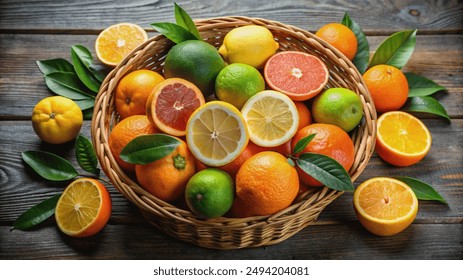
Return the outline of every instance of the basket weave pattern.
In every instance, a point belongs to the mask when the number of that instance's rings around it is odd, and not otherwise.
[[[150,69],[161,73],[165,56],[174,43],[159,34],[139,46],[118,65],[106,78],[101,87],[96,99],[91,129],[92,139],[101,167],[116,189],[139,208],[146,220],[161,230],[174,237],[204,247],[222,249],[234,249],[275,244],[292,236],[316,220],[324,208],[343,193],[325,187],[312,189],[303,195],[300,200],[289,207],[271,216],[240,218],[227,218],[203,219],[190,212],[158,199],[139,186],[133,178],[122,171],[112,155],[108,143],[108,138],[111,130],[118,120],[114,100],[115,89],[121,78],[130,72],[139,69]],[[359,73],[353,64],[339,52],[307,31],[277,22],[258,18],[238,17],[225,17],[195,21],[203,39],[217,48],[221,45],[224,37],[229,31],[236,27],[252,24],[265,26],[272,32],[280,47],[279,51],[292,50],[306,52],[317,56],[325,63],[329,70],[330,76],[327,87],[343,87],[351,89],[359,95],[363,105],[364,119],[358,128],[351,134],[355,147],[355,161],[349,173],[354,181],[366,167],[374,148],[376,124],[376,114],[371,97]]]

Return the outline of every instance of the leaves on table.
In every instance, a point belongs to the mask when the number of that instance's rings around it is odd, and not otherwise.
[[[385,64],[394,66],[400,69],[405,66],[412,54],[414,50],[416,43],[416,37],[417,29],[413,30],[406,30],[395,33],[387,38],[379,45],[374,54],[369,64],[369,68],[370,67],[381,64]]]
[[[80,45],[75,45],[71,47],[71,53],[74,69],[78,77],[83,84],[94,93],[97,93],[102,82],[96,78],[90,67],[92,63],[93,59],[91,53],[84,47]]]
[[[439,85],[431,80],[417,74],[411,73],[404,73],[407,79],[409,86],[409,92],[408,96],[410,97],[423,96],[428,96],[433,94],[439,91],[446,90],[446,88],[442,86]]]
[[[98,165],[98,160],[94,149],[91,141],[80,134],[77,136],[75,146],[76,159],[80,167],[85,171],[95,175],[95,176],[99,176],[100,172]]]
[[[169,135],[165,134],[157,133],[159,134],[143,135],[139,136],[134,139],[126,145],[123,149],[120,154],[120,158],[125,161],[129,163],[136,164],[146,164],[162,158],[171,153],[180,143],[178,139]]]
[[[66,60],[61,58],[57,58],[53,59],[39,61],[36,61],[36,63],[42,73],[45,75],[56,72],[66,72],[73,73],[74,69],[72,64]]]
[[[38,174],[42,177],[49,180],[54,181],[64,181],[72,179],[79,175],[75,168],[65,159],[52,153],[41,151],[27,151],[22,153],[22,159]]]
[[[393,178],[400,180],[409,186],[410,186],[419,200],[427,200],[438,201],[445,204],[448,204],[444,198],[431,186],[417,179],[405,176],[397,176]]]
[[[366,70],[368,66],[370,57],[370,50],[368,42],[364,33],[358,24],[354,20],[350,18],[349,14],[346,12],[341,22],[345,26],[352,30],[356,37],[358,46],[356,55],[352,61],[360,73],[363,74]]]
[[[44,221],[48,218],[52,216],[55,212],[56,205],[61,195],[61,192],[47,199],[32,207],[20,215],[16,220],[10,230],[18,229],[19,230],[25,230],[37,225]]]
[[[404,106],[399,110],[409,112],[417,112],[428,113],[440,116],[446,119],[450,122],[451,120],[446,110],[441,103],[434,98],[430,96],[418,96],[414,97],[408,98]]]

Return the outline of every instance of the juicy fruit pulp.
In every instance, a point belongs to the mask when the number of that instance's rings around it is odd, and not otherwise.
[[[327,123],[337,125],[347,132],[349,132],[357,126],[361,120],[363,115],[362,104],[358,95],[349,89],[341,88],[331,88],[316,96],[314,101],[312,104],[312,114],[315,122],[322,123]]]
[[[198,108],[205,103],[204,97],[199,89],[192,83],[180,78],[169,78],[158,85],[150,96],[146,105],[147,116],[152,123],[162,131],[175,136],[184,136],[186,133],[186,125],[192,113]]]
[[[165,78],[170,78],[177,77],[185,79],[196,85],[201,91],[205,97],[211,94],[214,90],[215,80],[220,71],[226,66],[224,60],[213,46],[205,42],[197,40],[187,40],[173,46],[168,53],[165,60],[164,73]]]
[[[264,70],[265,79],[269,87],[275,90],[287,94],[293,101],[305,101],[315,96],[324,88],[328,81],[329,73],[325,64],[317,57],[306,53],[295,51],[285,51],[276,54],[269,59],[266,64]]]
[[[208,168],[197,173],[190,178],[186,187],[185,196],[187,204],[191,211],[201,216],[212,218],[223,216],[232,207],[234,196],[234,182],[230,175],[221,170],[213,168]]]
[[[388,236],[396,234],[402,231],[410,225],[415,218],[418,211],[418,201],[414,193],[409,186],[399,180],[383,177],[376,177],[368,180],[362,183],[356,190],[354,194],[354,207],[357,216],[362,225],[369,231],[377,235],[384,236]]]

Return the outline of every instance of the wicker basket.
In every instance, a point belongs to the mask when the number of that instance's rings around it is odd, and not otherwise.
[[[150,69],[161,72],[166,54],[174,43],[159,34],[139,46],[118,65],[105,79],[96,98],[91,130],[93,143],[102,168],[117,190],[140,209],[146,220],[161,230],[174,237],[203,247],[221,249],[234,249],[275,244],[292,236],[316,220],[324,208],[342,193],[325,187],[312,189],[303,195],[300,201],[273,215],[245,218],[229,218],[203,219],[186,210],[160,200],[150,194],[137,184],[135,180],[120,169],[110,151],[108,143],[108,137],[112,127],[117,123],[118,117],[115,111],[114,98],[115,87],[121,78],[128,73],[137,69]],[[307,31],[277,22],[258,18],[236,17],[225,17],[195,21],[204,40],[217,48],[221,45],[225,34],[235,27],[253,24],[265,26],[272,32],[280,47],[280,51],[291,50],[303,51],[318,56],[328,67],[331,76],[326,87],[348,87],[359,95],[363,104],[364,116],[362,123],[351,135],[354,142],[356,154],[354,163],[349,173],[354,181],[365,168],[374,149],[376,122],[376,113],[373,103],[360,74],[352,63],[339,52]]]

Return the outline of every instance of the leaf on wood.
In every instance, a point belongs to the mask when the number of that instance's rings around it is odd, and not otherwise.
[[[76,139],[75,149],[76,157],[78,163],[81,168],[85,171],[95,175],[99,176],[100,171],[98,167],[98,161],[92,143],[87,138],[80,134]]]
[[[446,110],[441,103],[434,98],[430,96],[417,96],[408,98],[404,106],[399,110],[410,112],[417,112],[428,113],[436,115],[442,117],[446,119],[450,122],[451,120]]]
[[[409,92],[408,97],[424,96],[428,96],[433,94],[439,91],[446,90],[446,88],[442,86],[439,85],[433,81],[417,74],[411,73],[404,73],[407,79],[409,87]]]
[[[98,93],[101,82],[94,76],[90,70],[90,65],[92,64],[93,60],[91,53],[84,47],[80,45],[75,45],[71,47],[71,54],[75,72],[80,80],[87,88],[96,93]]]
[[[414,50],[416,43],[416,37],[417,29],[413,30],[406,30],[395,33],[390,36],[383,41],[379,46],[375,52],[370,62],[369,67],[381,64],[391,65],[400,69],[405,66],[412,54]]]
[[[54,195],[53,197],[47,199],[32,207],[20,215],[16,220],[10,230],[18,229],[19,230],[24,230],[29,229],[39,224],[47,219],[53,215],[55,211],[56,205],[62,193]]]
[[[400,180],[409,186],[410,186],[419,200],[427,200],[438,201],[445,204],[448,204],[444,198],[430,185],[414,178],[409,177],[405,176],[397,176],[393,178]]]
[[[136,164],[146,164],[155,161],[164,157],[171,153],[180,143],[180,141],[174,137],[164,134],[155,134],[138,136],[126,145],[121,152],[120,157],[123,160],[129,163]]]
[[[65,159],[54,154],[48,152],[40,151],[27,151],[22,153],[22,159],[38,174],[42,177],[49,180],[54,181],[64,181],[72,179],[79,175],[73,166]]]
[[[56,72],[45,75],[45,81],[47,86],[50,90],[56,94],[69,98],[73,100],[81,100],[95,97],[91,94],[87,93],[84,88],[84,86],[78,77],[76,73],[62,72]]]
[[[62,72],[75,73],[74,69],[72,64],[66,60],[61,58],[55,58],[57,59],[52,59],[46,60],[36,61],[37,65],[42,73],[45,75],[56,72]]]
[[[347,12],[346,12],[341,22],[345,26],[352,30],[356,37],[358,46],[356,55],[352,61],[360,73],[363,74],[366,70],[368,66],[370,57],[370,51],[369,44],[367,40],[366,36],[360,27],[355,21],[351,19]]]

